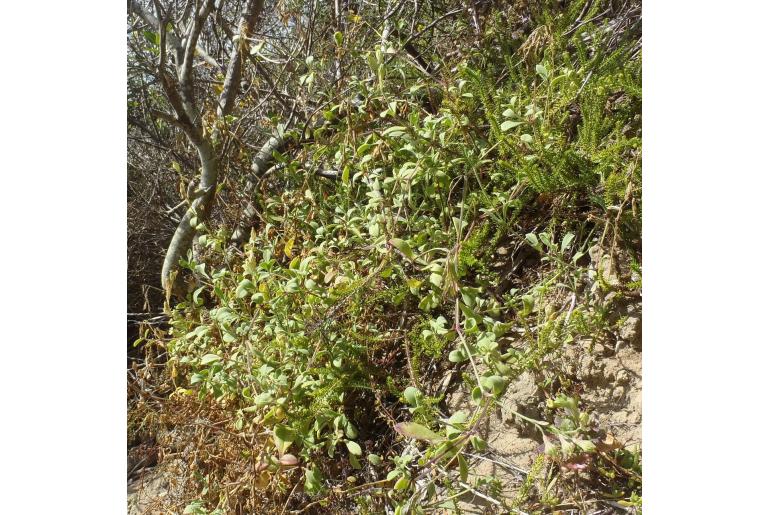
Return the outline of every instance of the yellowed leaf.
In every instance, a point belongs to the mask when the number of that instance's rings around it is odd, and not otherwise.
[[[292,236],[285,244],[284,247],[284,253],[287,257],[291,258],[292,256],[292,252],[295,240]]]

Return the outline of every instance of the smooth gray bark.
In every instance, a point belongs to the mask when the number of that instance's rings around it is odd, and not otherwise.
[[[190,204],[174,233],[165,256],[161,274],[163,288],[169,289],[175,287],[169,280],[173,272],[177,269],[180,258],[192,247],[192,243],[196,233],[196,229],[191,222],[195,217],[198,224],[208,217],[215,195],[218,176],[218,167],[214,149],[208,140],[204,140],[197,148],[202,166],[202,170],[198,187]]]
[[[176,116],[166,114],[186,135],[198,152],[201,165],[201,172],[195,197],[175,230],[165,256],[161,274],[161,282],[168,295],[179,292],[179,279],[176,273],[180,260],[192,246],[197,228],[192,224],[193,218],[198,223],[205,221],[209,215],[215,198],[219,172],[216,150],[211,142],[216,139],[204,135],[200,114],[194,99],[193,76],[193,60],[196,53],[203,54],[197,43],[204,24],[215,7],[214,0],[204,0],[194,15],[183,41],[166,32],[164,23],[141,7],[136,0],[130,0],[129,7],[137,16],[152,26],[158,28],[161,38],[161,58],[158,70],[162,85]],[[223,118],[231,111],[239,85],[243,54],[247,46],[235,41],[224,82],[225,86],[219,100],[218,115]],[[244,7],[239,24],[239,39],[244,43],[252,33],[263,6],[263,0],[249,0]],[[172,78],[166,70],[165,57],[166,46],[173,51],[176,76]],[[263,159],[261,152],[256,159]],[[160,12],[160,6],[156,1],[156,7]]]
[[[243,58],[248,46],[246,38],[251,32],[263,7],[263,0],[249,0],[245,5],[241,15],[240,26],[242,31],[247,27],[246,33],[241,33],[239,38],[233,42],[233,46],[225,79],[222,92],[219,99],[218,112],[218,116],[222,117],[231,111],[235,97],[235,95],[240,83]]]
[[[159,27],[159,22],[156,17],[142,8],[136,0],[130,0],[129,5],[132,11],[146,23],[152,27]],[[181,41],[173,34],[167,34],[167,45],[174,53],[178,63],[182,62],[183,56],[182,51],[183,47]],[[207,63],[217,68],[221,69],[221,65],[198,44],[195,52]],[[180,53],[177,55],[177,50]]]
[[[273,160],[273,153],[282,151],[286,143],[285,135],[281,132],[276,132],[269,139],[260,149],[256,155],[252,160],[251,170],[252,174],[246,185],[246,190],[248,195],[253,195],[257,185],[257,180],[263,176],[269,168]],[[251,201],[249,201],[240,221],[232,234],[231,241],[244,241],[247,228],[253,221],[257,214],[257,210]]]

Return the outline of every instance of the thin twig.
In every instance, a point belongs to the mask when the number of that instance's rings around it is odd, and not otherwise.
[[[471,457],[485,460],[499,465],[505,468],[507,468],[526,476],[530,473],[523,469],[517,467],[511,464],[496,460],[492,459],[488,457],[471,453],[462,453],[465,455]]]

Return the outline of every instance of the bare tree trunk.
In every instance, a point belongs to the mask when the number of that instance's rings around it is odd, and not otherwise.
[[[246,190],[248,195],[252,195],[256,188],[258,178],[265,174],[273,160],[273,152],[280,152],[285,145],[286,141],[282,131],[274,134],[261,148],[257,155],[253,158],[251,168],[252,174],[251,178],[247,181]],[[253,222],[257,212],[256,208],[250,200],[238,225],[232,234],[231,241],[239,242],[244,240],[248,226]]]
[[[196,224],[207,219],[215,197],[218,174],[218,165],[213,147],[208,140],[204,140],[197,148],[202,166],[202,170],[198,188],[190,202],[190,206],[180,221],[168,247],[164,260],[161,275],[163,288],[167,290],[172,289],[179,283],[175,280],[169,281],[173,272],[177,269],[179,261],[191,246],[197,229],[191,222],[196,218]]]
[[[216,150],[211,142],[215,139],[206,136],[202,126],[200,113],[195,103],[193,83],[193,62],[196,53],[206,55],[198,45],[198,39],[208,17],[214,9],[214,0],[204,0],[196,12],[185,37],[181,40],[166,32],[167,17],[163,16],[161,4],[156,0],[157,18],[143,9],[135,0],[130,0],[129,9],[147,23],[158,28],[160,36],[160,61],[158,70],[162,85],[174,110],[174,115],[167,113],[159,113],[165,120],[182,129],[198,152],[201,165],[201,172],[198,187],[172,238],[166,253],[161,274],[161,282],[168,296],[173,292],[178,292],[179,279],[176,275],[179,261],[191,247],[197,228],[191,223],[195,218],[196,225],[208,218],[215,198],[219,172]],[[217,107],[217,116],[222,118],[230,113],[239,87],[243,57],[242,53],[248,48],[247,39],[252,33],[263,6],[263,0],[248,0],[244,6],[239,23],[239,41],[234,41],[223,89]],[[176,77],[172,78],[166,71],[166,52],[168,48],[174,57]]]

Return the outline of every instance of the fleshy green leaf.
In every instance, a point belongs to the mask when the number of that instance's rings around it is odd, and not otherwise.
[[[406,133],[406,128],[402,126],[393,126],[383,131],[382,135],[385,136],[394,138],[402,136]]]
[[[277,438],[284,442],[292,442],[294,439],[294,434],[292,430],[288,427],[282,424],[277,424],[274,429],[274,433]]]
[[[475,404],[480,405],[483,396],[483,392],[479,386],[476,386],[472,391],[471,398],[472,396],[472,400]]]
[[[395,430],[400,434],[409,438],[432,442],[442,441],[442,437],[426,427],[414,422],[403,422],[395,425]]]
[[[463,454],[458,454],[457,456],[459,468],[460,478],[463,481],[467,481],[468,479],[469,466],[466,460],[462,455]]]
[[[306,469],[305,474],[305,488],[308,492],[312,493],[316,493],[321,490],[322,486],[321,482],[322,480],[322,476],[319,469],[315,466],[313,466],[312,469]]]
[[[575,237],[575,236],[572,232],[565,234],[562,240],[561,245],[561,251],[564,252],[571,244]]]
[[[221,360],[221,357],[215,354],[205,354],[201,359],[201,363],[202,365],[206,365]]]
[[[522,316],[526,316],[530,314],[534,309],[534,297],[531,295],[523,295],[522,298],[523,307],[522,312]]]
[[[202,286],[194,291],[192,298],[193,299],[193,303],[197,306],[203,305],[203,301],[204,300],[200,299],[200,294],[204,291],[205,287],[206,286]]]
[[[256,290],[256,288],[252,281],[248,279],[243,279],[238,285],[236,289],[236,296],[239,298],[243,298]]]
[[[346,446],[349,452],[354,455],[359,456],[362,454],[362,450],[359,444],[354,441],[346,441]]]
[[[397,477],[401,474],[401,470],[395,469],[389,472],[386,477],[386,481],[387,479],[389,481],[394,479]]]
[[[402,476],[396,483],[394,486],[395,491],[396,490],[403,490],[409,487],[410,481],[408,477],[404,476]]]
[[[415,255],[409,244],[405,241],[401,239],[397,238],[392,238],[389,243],[398,250],[405,255],[408,259],[413,260],[415,259]]]
[[[500,395],[504,390],[506,385],[506,381],[503,377],[496,375],[481,378],[481,382],[484,387],[492,392],[496,396]]]
[[[575,439],[574,441],[580,449],[584,452],[591,453],[595,453],[597,449],[595,444],[589,440]]]
[[[525,237],[526,241],[533,247],[538,249],[542,246],[541,245],[537,237],[534,233],[528,233]]]
[[[471,438],[471,443],[474,449],[478,451],[483,451],[486,449],[487,445],[485,441],[480,437],[477,435],[473,435]]]
[[[504,132],[516,127],[522,124],[524,122],[520,121],[508,120],[506,121],[505,121],[500,125],[500,129]]]
[[[420,390],[412,386],[408,386],[404,391],[404,397],[407,402],[410,406],[416,407],[417,405],[418,399],[421,394]]]

